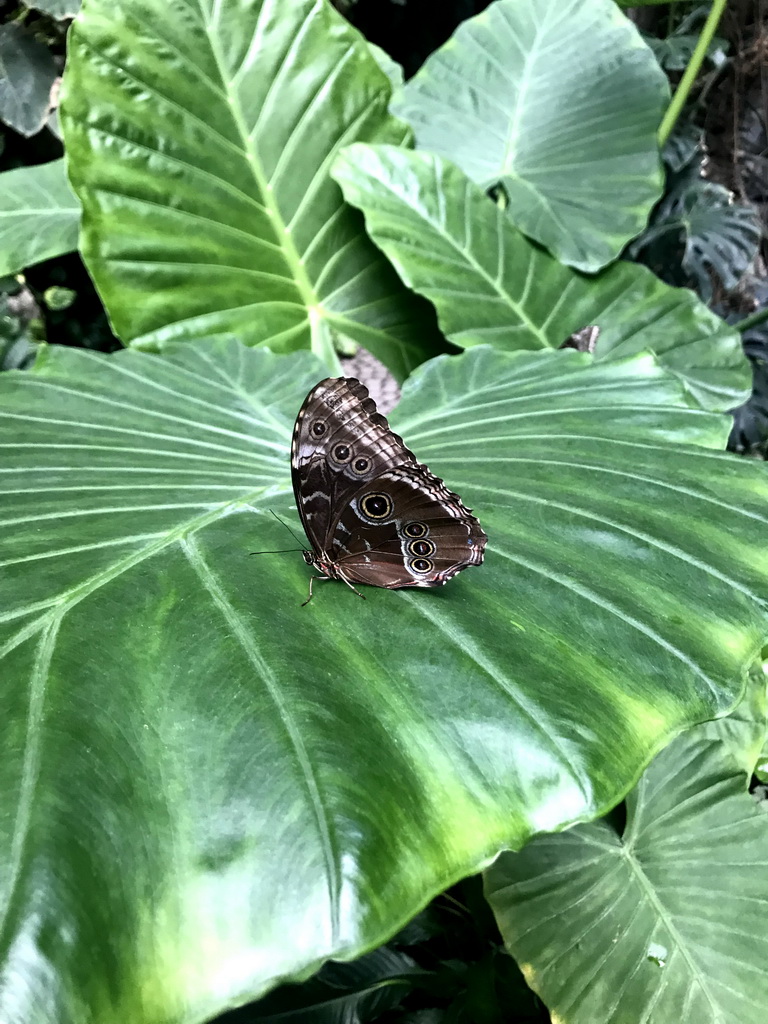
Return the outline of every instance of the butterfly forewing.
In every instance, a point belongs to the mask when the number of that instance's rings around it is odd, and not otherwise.
[[[316,553],[328,551],[332,542],[335,524],[340,514],[362,485],[390,467],[416,461],[401,439],[389,429],[386,418],[379,414],[365,387],[354,378],[328,378],[316,386],[305,399],[295,424],[292,447],[292,479],[295,496],[305,531]]]
[[[292,448],[292,480],[301,519],[313,549],[312,563],[326,576],[393,589],[406,586],[433,586],[442,584],[465,567],[482,563],[486,537],[478,521],[451,490],[418,461],[396,433],[392,432],[363,385],[354,378],[329,378],[315,387],[304,402],[295,425]]]

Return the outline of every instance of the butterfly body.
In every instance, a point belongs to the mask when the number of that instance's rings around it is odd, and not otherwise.
[[[355,590],[355,583],[390,588],[441,586],[466,566],[482,564],[486,538],[477,520],[454,493],[418,461],[399,436],[390,430],[386,419],[378,411],[366,388],[354,378],[327,378],[310,391],[297,417],[292,444],[292,480],[298,508],[312,550],[303,552],[304,560],[325,578],[342,580]]]

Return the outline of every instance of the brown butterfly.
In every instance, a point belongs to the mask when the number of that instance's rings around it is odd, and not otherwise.
[[[322,574],[310,579],[310,601],[314,579],[340,579],[361,596],[355,583],[390,588],[441,586],[467,566],[482,564],[487,539],[478,521],[457,495],[415,458],[399,436],[390,430],[386,418],[379,413],[365,386],[354,378],[328,378],[312,389],[300,409],[293,432],[291,466],[293,487],[300,517],[313,550],[302,552],[306,562]]]

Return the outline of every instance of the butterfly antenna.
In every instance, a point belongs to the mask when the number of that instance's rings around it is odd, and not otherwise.
[[[255,552],[249,552],[249,555],[269,554],[276,553],[285,553],[301,551],[304,549],[280,549],[278,550],[271,550]]]
[[[297,537],[293,530],[271,509],[269,510],[271,514],[287,529],[294,539],[302,546],[300,550],[304,549],[301,539]]]
[[[297,549],[283,549],[253,552],[248,553],[251,555],[295,552],[304,550],[304,546]],[[301,545],[301,541],[293,531],[274,511],[270,509],[271,514],[285,527],[296,541]]]

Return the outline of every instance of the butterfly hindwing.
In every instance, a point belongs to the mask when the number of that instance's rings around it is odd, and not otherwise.
[[[404,586],[433,586],[442,584],[466,566],[482,563],[485,538],[477,520],[463,504],[460,499],[424,466],[415,464],[392,468],[362,488],[343,511],[337,523],[331,555],[340,568],[353,582],[366,583],[393,589]]]

